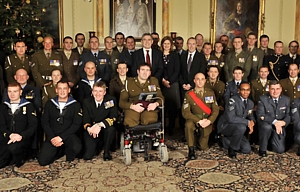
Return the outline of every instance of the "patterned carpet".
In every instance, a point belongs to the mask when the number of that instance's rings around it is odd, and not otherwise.
[[[238,154],[237,159],[231,159],[227,157],[227,151],[219,148],[216,144],[204,151],[197,151],[197,160],[187,162],[187,146],[177,138],[169,138],[166,143],[168,147],[170,160],[168,163],[161,163],[158,155],[158,151],[154,150],[150,153],[150,161],[144,162],[143,154],[139,153],[133,154],[132,166],[125,166],[120,151],[113,153],[113,161],[105,162],[100,157],[88,162],[76,159],[73,163],[66,163],[63,158],[59,159],[49,166],[43,167],[39,166],[36,160],[29,161],[19,168],[13,166],[9,166],[0,170],[0,191],[77,191],[111,191],[115,192],[128,191],[152,191],[156,192],[163,191],[205,191],[209,192],[242,191],[300,191],[300,163],[299,158],[296,154],[296,145],[287,152],[283,154],[274,154],[268,151],[268,156],[264,158],[259,157],[257,153],[257,146],[253,146],[253,152],[249,155]]]

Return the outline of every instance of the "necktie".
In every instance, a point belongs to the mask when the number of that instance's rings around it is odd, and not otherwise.
[[[189,57],[187,65],[188,74],[190,71],[190,69],[192,61],[192,54],[190,54]]]
[[[274,101],[275,103],[276,109],[278,105],[278,100],[276,99]]]
[[[237,88],[239,88],[240,83],[238,81],[236,84]]]
[[[97,53],[94,53],[95,58],[97,58]]]
[[[250,51],[248,52],[251,52],[251,48],[247,49]]]
[[[146,50],[146,62],[149,64],[151,64],[149,52],[149,50]]]
[[[47,53],[46,56],[48,58],[50,58],[50,53]]]
[[[294,87],[295,84],[295,79],[292,79],[292,83]]]
[[[66,56],[69,60],[70,58],[71,53],[70,52],[66,52]]]
[[[100,108],[100,105],[102,104],[98,103],[97,108]]]
[[[203,97],[203,91],[201,89],[199,93],[201,98]]]
[[[83,47],[80,47],[79,50],[79,54],[82,54],[83,50]]]
[[[243,101],[245,109],[247,108],[247,100],[245,98],[244,101]]]
[[[22,63],[24,63],[24,57],[19,58],[21,59]]]

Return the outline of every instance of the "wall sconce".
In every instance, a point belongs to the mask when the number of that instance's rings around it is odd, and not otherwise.
[[[91,2],[93,1],[91,0],[84,0],[86,3],[86,1]]]
[[[97,32],[94,31],[89,31],[89,38],[94,37],[95,37],[95,33]]]
[[[173,40],[174,41],[175,41],[177,34],[177,32],[169,32],[171,33],[171,37]]]

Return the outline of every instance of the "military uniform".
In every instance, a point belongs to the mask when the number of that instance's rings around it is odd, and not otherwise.
[[[110,80],[111,74],[111,65],[110,60],[108,55],[102,51],[98,51],[97,56],[96,58],[90,50],[89,52],[83,53],[81,56],[81,61],[79,64],[79,70],[80,78],[82,79],[86,77],[86,74],[84,70],[85,64],[89,61],[91,61],[95,63],[97,71],[95,75],[102,79],[100,80],[105,82],[108,84]]]
[[[138,77],[134,77],[136,78],[131,78],[125,81],[125,89],[122,90],[120,96],[119,106],[124,110],[125,117],[124,121],[124,125],[131,127],[134,127],[140,124],[145,125],[157,122],[158,118],[158,110],[151,111],[147,111],[147,109],[146,109],[141,113],[139,113],[131,109],[130,108],[131,105],[139,102],[139,97],[140,93],[156,92],[156,96],[161,98],[164,99],[157,78],[153,77],[149,77],[144,84],[141,84],[138,79]],[[160,99],[158,99],[154,101],[157,101],[160,105],[162,104]]]
[[[264,49],[260,47],[260,48],[263,52],[264,54],[264,58],[265,56],[274,55],[274,49],[268,48]]]
[[[191,90],[185,93],[185,96],[182,108],[182,114],[185,119],[186,119],[185,128],[185,134],[187,141],[187,143],[189,147],[193,147],[197,141],[195,141],[194,134],[195,129],[196,131],[197,122],[203,119],[207,119],[211,121],[211,125],[205,128],[199,128],[198,131],[200,135],[200,137],[198,141],[199,144],[201,149],[204,150],[208,148],[208,144],[209,136],[212,131],[212,125],[213,123],[216,119],[219,113],[219,109],[214,92],[210,89],[206,88],[204,88],[203,92],[203,96],[201,96],[201,94],[196,92],[195,90]],[[196,96],[201,99],[201,100],[205,105],[211,109],[211,113],[210,115],[206,114],[202,108],[201,109],[190,95],[189,92],[195,92]]]
[[[280,95],[278,99],[278,103],[277,107],[272,97],[268,94],[260,97],[260,101],[258,102],[258,106],[256,111],[259,129],[259,139],[260,151],[266,151],[269,140],[271,137],[272,150],[278,153],[283,153],[285,150],[285,140],[286,132],[285,127],[289,126],[290,120],[290,98],[284,95]],[[275,129],[272,124],[275,120],[283,120],[286,124],[282,130],[283,133],[278,135]]]
[[[251,71],[252,58],[249,54],[244,51],[241,51],[236,57],[235,53],[236,54],[235,52],[231,52],[226,55],[226,59],[224,67],[225,80],[228,81],[230,81],[234,79],[232,73],[233,75],[233,69],[237,66],[239,66],[243,68],[244,72],[243,81],[247,81]]]
[[[43,87],[45,83],[50,82],[52,79],[51,74],[54,69],[58,69],[62,72],[63,72],[63,68],[60,53],[56,51],[52,50],[50,58],[47,58],[44,51],[41,51],[33,54],[32,59],[32,69],[31,67],[33,77],[35,81],[38,88],[42,88]]]
[[[299,54],[295,54],[293,57],[293,55],[289,53],[289,54],[286,55],[289,65],[291,63],[296,63],[299,67],[300,61],[300,55]]]
[[[83,104],[84,99],[91,97],[92,97],[92,94],[93,84],[101,80],[100,78],[96,77],[95,78],[92,84],[91,83],[87,78],[81,79],[81,80],[78,84],[77,94],[77,98],[76,98],[79,103],[80,101],[80,104]]]
[[[224,102],[223,97],[225,89],[225,83],[218,79],[217,81],[216,79],[216,82],[212,84],[213,83],[210,83],[209,79],[207,79],[205,84],[205,88],[209,88],[209,89],[213,90],[216,97],[216,100],[219,106],[223,106],[224,108]]]
[[[102,101],[100,106],[97,107],[95,100],[93,97],[88,98],[84,100],[83,109],[83,124],[85,130],[89,127],[91,127],[95,124],[102,122],[106,127],[102,128],[97,138],[93,138],[93,136],[90,136],[87,131],[84,131],[84,138],[85,148],[84,159],[89,160],[93,158],[97,151],[100,142],[103,142],[104,154],[109,154],[109,150],[115,136],[116,129],[113,125],[116,120],[118,114],[117,109],[116,101],[114,97],[109,95],[105,95]]]
[[[38,160],[40,165],[44,166],[52,163],[55,160],[58,150],[62,148],[53,146],[50,140],[57,136],[62,138],[63,146],[65,147],[64,151],[66,155],[66,160],[70,161],[74,160],[75,156],[80,152],[82,146],[80,140],[76,135],[77,129],[78,131],[82,124],[82,111],[79,103],[71,97],[69,96],[67,101],[62,109],[60,109],[60,104],[58,101],[58,97],[53,98],[46,103],[43,114],[41,120],[43,128],[46,134],[46,139],[42,145],[40,153]]]
[[[268,79],[271,80],[278,80],[278,81],[285,78],[288,78],[289,74],[288,75],[288,70],[289,62],[287,57],[283,55],[278,55],[274,54],[276,55],[272,55],[266,56],[264,58],[264,62],[263,64],[264,66],[268,66],[270,72],[268,76]]]
[[[230,98],[226,103],[224,114],[220,118],[217,125],[218,129],[218,133],[222,134],[224,135],[223,140],[223,144],[224,148],[229,148],[229,147],[235,151],[239,151],[239,150],[243,153],[250,153],[251,149],[250,144],[246,137],[244,135],[247,129],[248,124],[250,120],[256,121],[253,114],[254,103],[248,98],[246,99],[247,105],[245,106],[242,99],[240,95],[235,95]]]
[[[238,86],[236,81],[234,80],[231,81],[226,83],[225,92],[223,96],[225,103],[227,103],[230,97],[234,96],[235,95],[239,95],[238,90]],[[241,80],[239,83],[240,86],[241,82]]]
[[[119,76],[118,76],[114,78],[110,81],[109,88],[109,93],[110,95],[115,97],[118,104],[119,102],[120,94],[123,89],[124,89],[124,85],[121,80]],[[129,79],[127,76],[125,81]]]
[[[70,58],[68,59],[63,50],[59,53],[61,54],[61,58],[63,69],[63,77],[65,77],[68,81],[73,83],[75,85],[77,84],[80,78],[78,72],[79,58],[81,57],[75,52],[71,52]]]
[[[30,83],[34,83],[31,72],[31,64],[32,64],[30,60],[32,58],[28,57],[30,56],[24,55],[24,59],[23,61],[16,55],[18,54],[13,54],[11,55],[6,57],[5,64],[6,79],[8,83],[10,83],[15,82],[14,75],[15,75],[17,70],[19,69],[23,69],[27,71],[27,73],[29,76]]]
[[[269,80],[266,80],[266,82],[265,86],[263,86],[260,79],[256,79],[251,81],[251,92],[252,100],[256,106],[259,100],[259,97],[262,95],[267,95],[265,94],[269,93]]]
[[[25,152],[30,149],[30,146],[32,142],[32,138],[37,128],[37,120],[35,110],[33,104],[23,98],[21,98],[20,102],[15,112],[12,114],[11,105],[9,99],[0,105],[0,146],[1,144],[0,151],[0,168],[1,168],[9,164],[12,155],[15,161],[17,167],[22,166],[22,161],[24,162],[24,158]],[[9,136],[13,133],[17,133],[22,136],[22,141],[9,144],[6,143],[10,140]]]
[[[300,98],[298,98],[294,100],[292,104],[291,111],[291,118],[293,123],[294,129],[293,127],[294,133],[294,140],[296,144],[300,145],[300,112],[299,114],[300,108]]]
[[[287,95],[290,99],[291,104],[294,100],[295,99],[300,97],[300,80],[298,77],[294,85],[292,84],[294,83],[292,83],[290,78],[286,78],[281,80],[280,79],[280,83],[282,87],[282,94],[286,95],[286,97]]]
[[[42,103],[43,107],[44,107],[47,101],[54,98],[57,94],[56,93],[56,86],[52,83],[49,85],[47,85],[43,87],[42,98]]]
[[[117,66],[117,65],[119,62],[119,57],[120,53],[117,48],[117,50],[112,50],[110,54],[108,52],[105,48],[103,51],[109,56],[111,65],[111,77],[110,77],[111,79],[115,77],[117,74],[117,70],[116,72]]]
[[[226,56],[223,54],[222,53],[220,57],[217,57],[214,52],[212,52],[212,60],[208,61],[208,66],[211,65],[217,65],[219,68],[219,79],[224,82],[225,82],[225,78],[224,69]]]
[[[258,78],[259,77],[258,74],[259,69],[263,64],[264,54],[262,50],[256,47],[253,47],[253,49],[251,51],[247,50],[244,51],[249,54],[251,58],[252,62],[251,69],[251,71],[248,77],[249,82]]]

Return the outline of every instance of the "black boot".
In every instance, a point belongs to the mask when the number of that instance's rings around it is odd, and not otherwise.
[[[196,158],[195,154],[194,147],[189,147],[188,161],[189,160],[195,160]]]
[[[112,156],[110,154],[109,150],[105,151],[104,152],[103,157],[104,161],[107,161],[112,160]]]
[[[228,156],[231,158],[236,158],[236,154],[235,150],[233,150],[230,146],[228,149]]]

